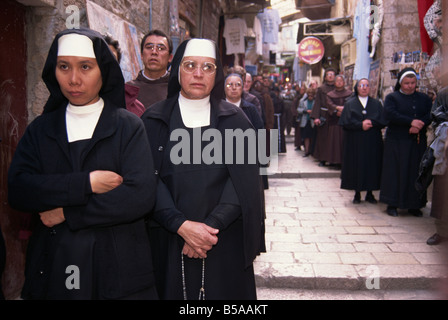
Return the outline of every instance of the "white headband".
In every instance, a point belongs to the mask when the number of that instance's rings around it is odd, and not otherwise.
[[[70,33],[72,34],[68,34],[61,36],[58,40],[58,56],[74,56],[92,58],[96,58],[93,48],[93,43],[91,39],[84,35],[74,33]]]
[[[185,57],[190,56],[209,57],[215,59],[216,59],[216,52],[214,43],[210,40],[206,39],[192,39],[187,43],[185,51],[183,56]]]
[[[413,71],[406,71],[406,73],[405,71],[401,77],[400,77],[399,81],[400,85],[401,83],[406,76],[411,75],[415,76],[415,77],[417,76],[415,72]]]

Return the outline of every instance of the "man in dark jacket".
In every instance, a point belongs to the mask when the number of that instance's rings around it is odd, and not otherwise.
[[[196,299],[200,297],[210,299],[256,299],[256,293],[253,266],[254,259],[264,249],[264,198],[258,162],[249,163],[248,145],[239,148],[240,137],[236,137],[237,143],[226,140],[226,132],[240,129],[244,132],[255,131],[242,110],[224,100],[224,77],[217,47],[212,41],[203,39],[192,39],[184,42],[179,47],[173,60],[167,100],[157,103],[146,111],[142,116],[155,158],[155,168],[158,179],[158,194],[150,230],[151,241],[158,244],[154,246],[156,276],[160,298],[166,299]],[[223,139],[215,151],[216,161],[209,161],[210,146],[215,146],[219,139],[216,134]],[[198,142],[196,137],[203,138],[212,133],[216,139],[209,144],[204,140]],[[244,155],[243,163],[235,161],[240,154]],[[179,149],[179,144],[187,147]],[[184,137],[180,142],[178,136]]]
[[[138,88],[136,98],[143,104],[146,109],[156,102],[166,99],[169,76],[169,65],[173,57],[173,43],[169,36],[159,30],[150,30],[144,37],[141,43],[141,53],[144,66],[144,69],[140,71],[136,79],[127,82],[127,85]]]
[[[8,173],[9,202],[15,209],[39,214],[40,220],[34,230],[28,247],[24,287],[21,294],[24,299],[156,299],[157,295],[154,285],[151,255],[145,220],[155,201],[155,179],[153,174],[152,157],[143,125],[137,116],[125,110],[124,80],[119,65],[101,35],[89,29],[64,30],[56,36],[51,46],[42,76],[50,92],[50,96],[41,115],[28,126],[18,145]]]

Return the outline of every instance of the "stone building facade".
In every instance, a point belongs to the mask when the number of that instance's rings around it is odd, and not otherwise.
[[[384,0],[384,15],[381,38],[378,48],[376,58],[381,60],[380,69],[381,67],[382,91],[379,97],[383,97],[391,91],[391,87],[395,85],[396,79],[392,78],[390,70],[394,70],[396,67],[393,62],[393,54],[398,51],[409,52],[416,51],[421,49],[420,28],[417,1]]]
[[[393,76],[395,70],[404,66],[393,62],[394,53],[401,51],[405,53],[419,51],[422,47],[420,35],[420,28],[418,6],[418,0],[407,1],[391,0],[382,0],[383,10],[380,37],[376,47],[375,53],[371,61],[379,63],[379,71],[378,94],[376,97],[382,99],[393,90],[396,80]],[[357,4],[362,0],[337,0],[331,14],[331,18],[344,17],[350,17],[352,24],[352,34]],[[354,63],[359,52],[352,50],[349,64]],[[344,53],[341,51],[341,60],[340,69],[344,72]],[[353,38],[348,40],[352,46],[356,45],[356,39]]]
[[[180,41],[189,36],[195,36],[218,40],[219,19],[221,8],[218,0],[201,1],[195,0],[89,0],[106,10],[135,26],[141,38],[150,28],[159,29],[175,37],[179,35],[172,28],[172,20],[169,16],[173,14],[172,8],[178,6],[177,15],[174,19],[175,23],[179,24],[181,30]],[[79,10],[80,27],[89,27],[87,16],[86,4],[87,0],[16,0],[26,5],[26,19],[27,67],[28,79],[27,77],[28,90],[27,94],[28,100],[29,122],[42,112],[43,105],[47,98],[47,93],[45,87],[40,78],[43,65],[50,45],[54,35],[66,28],[67,21],[74,13],[66,10],[71,6],[76,6]],[[204,15],[208,19],[203,19]]]

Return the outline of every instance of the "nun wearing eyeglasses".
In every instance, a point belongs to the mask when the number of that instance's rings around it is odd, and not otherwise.
[[[238,129],[253,130],[253,126],[240,108],[224,100],[224,75],[217,47],[213,41],[204,39],[189,39],[180,45],[173,60],[168,90],[168,99],[152,106],[142,116],[154,155],[158,186],[156,206],[149,227],[149,233],[153,245],[158,291],[161,299],[256,299],[253,261],[264,248],[264,197],[258,163],[247,161],[237,162],[236,158],[249,152],[247,143],[242,143],[240,136],[236,138],[236,144],[226,138],[226,132]]]
[[[353,200],[354,205],[361,203],[361,191],[366,191],[365,201],[372,203],[377,203],[372,191],[380,189],[381,174],[383,155],[383,146],[382,129],[386,125],[383,116],[383,107],[379,100],[369,97],[370,89],[369,80],[364,78],[357,81],[354,87],[354,96],[344,103],[344,107],[339,122],[343,129],[343,148],[342,155],[343,161],[341,169],[341,189],[354,190],[355,194]]]
[[[22,298],[43,300],[102,299],[157,299],[149,240],[146,228],[146,219],[155,202],[156,180],[153,174],[153,161],[143,123],[136,115],[126,110],[124,82],[120,67],[101,34],[89,29],[70,29],[57,34],[51,46],[43,71],[42,77],[50,93],[42,114],[28,126],[16,149],[9,171],[8,180],[10,205],[19,210],[29,212],[35,215],[37,222],[27,249],[25,276]]]
[[[256,130],[257,129],[264,129],[263,121],[257,110],[255,105],[246,100],[242,98],[243,90],[243,81],[241,75],[234,73],[230,73],[225,79],[225,98],[227,102],[229,102],[242,109]]]
[[[420,162],[427,147],[427,140],[426,133],[427,127],[430,123],[430,115],[432,104],[431,99],[425,94],[417,91],[417,75],[415,70],[411,68],[405,68],[399,73],[394,92],[386,96],[384,104],[384,113],[387,125],[384,148],[382,179],[380,193],[380,201],[387,204],[387,213],[391,216],[398,216],[398,209],[408,209],[409,213],[415,216],[422,216],[421,208],[425,207],[427,201],[425,193],[421,197],[414,186],[418,176]]]

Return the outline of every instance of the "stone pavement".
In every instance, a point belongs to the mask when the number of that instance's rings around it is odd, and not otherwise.
[[[329,167],[319,167],[316,160],[311,157],[303,158],[303,151],[294,150],[290,135],[287,139],[287,154],[279,155],[279,164],[278,173],[269,177],[269,189],[265,191],[266,199],[266,240],[267,252],[260,255],[254,264],[257,286],[264,289],[331,290],[364,290],[374,288],[384,290],[427,290],[437,286],[448,273],[447,256],[447,245],[428,246],[425,241],[435,232],[434,221],[429,215],[430,203],[423,209],[424,217],[415,217],[404,211],[399,211],[399,217],[390,217],[385,213],[386,205],[381,203],[371,204],[364,201],[357,205],[352,203],[354,192],[340,189],[340,171]],[[379,191],[373,193],[379,200]]]

